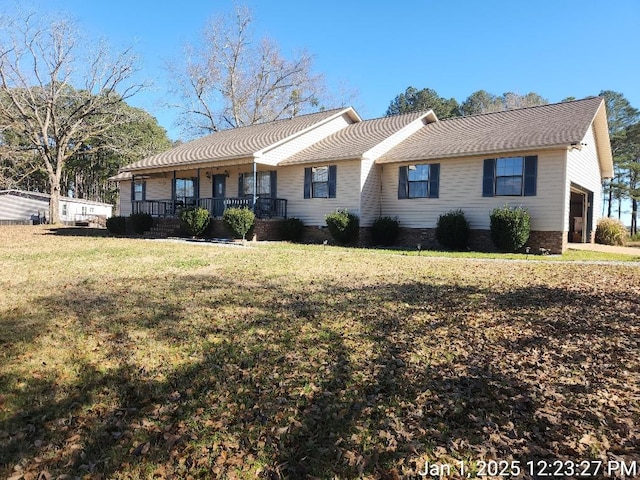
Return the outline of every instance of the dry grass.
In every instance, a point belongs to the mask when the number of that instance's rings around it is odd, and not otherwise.
[[[55,478],[409,478],[428,461],[444,463],[461,460],[473,469],[476,460],[613,459],[639,460],[640,442],[640,270],[637,266],[510,262],[395,255],[373,251],[315,247],[230,248],[123,239],[53,235],[45,228],[0,227],[0,477],[34,478],[43,471]]]

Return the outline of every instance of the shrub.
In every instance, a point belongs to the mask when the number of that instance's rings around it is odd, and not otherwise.
[[[595,235],[595,242],[600,244],[609,245],[616,245],[623,246],[628,237],[628,233],[627,229],[622,222],[616,219],[606,217],[600,219],[597,225]]]
[[[373,223],[371,230],[372,238],[374,245],[378,245],[389,246],[394,244],[399,232],[399,222],[397,218],[385,217],[378,217]]]
[[[298,242],[302,239],[304,225],[301,219],[295,218],[287,218],[281,223],[280,230],[280,234],[283,239],[294,242]]]
[[[122,216],[114,216],[106,219],[106,227],[109,233],[117,235],[122,235],[126,233],[126,217]]]
[[[153,225],[153,218],[150,214],[146,213],[136,213],[130,215],[129,219],[131,226],[132,231],[137,234],[142,234],[150,230]]]
[[[330,233],[335,240],[340,243],[345,244],[352,242],[357,238],[359,231],[359,216],[349,212],[345,209],[339,209],[325,216],[325,220]]]
[[[186,225],[188,233],[193,236],[199,236],[205,231],[210,221],[210,214],[207,209],[199,207],[194,207],[183,210],[180,214],[180,218]]]
[[[467,246],[470,230],[468,221],[466,219],[462,210],[458,209],[453,211],[448,212],[439,216],[435,232],[437,241],[445,247],[457,250],[464,250]]]
[[[490,215],[490,225],[491,239],[493,243],[499,250],[504,251],[514,252],[524,246],[530,235],[530,216],[528,212],[521,207],[513,208],[506,205],[502,207],[494,209]]]
[[[223,220],[226,225],[236,237],[239,237],[245,240],[246,235],[252,227],[255,220],[255,216],[254,212],[246,208],[227,208],[223,214]]]

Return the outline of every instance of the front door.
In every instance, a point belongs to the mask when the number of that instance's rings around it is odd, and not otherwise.
[[[212,214],[216,217],[221,217],[223,213],[224,209],[224,202],[226,186],[226,175],[214,175],[213,180],[213,210]]]

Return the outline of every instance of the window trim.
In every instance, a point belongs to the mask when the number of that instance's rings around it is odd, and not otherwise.
[[[257,180],[256,184],[258,188],[257,197],[271,197],[272,193],[271,191],[272,187],[272,171],[257,171]],[[253,188],[254,184],[253,179],[253,172],[246,172],[241,174],[242,182],[242,197],[253,197]],[[266,185],[268,191],[261,191],[261,186],[263,187]],[[247,192],[247,187],[250,187],[249,192]],[[261,176],[263,183],[261,184]]]
[[[407,198],[411,199],[418,198],[429,198],[429,190],[430,170],[430,166],[427,164],[417,164],[413,165],[407,165]],[[411,180],[411,172],[413,171],[417,172],[419,169],[419,167],[425,167],[426,173],[426,179],[422,180]],[[412,195],[412,185],[419,185],[424,184],[424,195]]]
[[[401,166],[399,167],[398,188],[398,199],[412,199],[439,198],[439,187],[440,167],[440,163],[420,163]],[[413,169],[410,167],[417,167],[422,166],[428,167],[426,180],[410,180],[409,172]],[[425,196],[412,196],[410,187],[411,183],[425,183],[426,185]]]
[[[197,177],[176,177],[173,182],[173,200],[178,206],[185,207],[195,206],[197,203],[199,187],[199,182]],[[191,195],[187,195],[187,182],[191,182],[192,193]],[[178,183],[182,181],[182,186],[183,194],[179,195],[178,188]]]
[[[514,156],[485,159],[483,166],[483,176],[482,197],[494,197],[498,196],[502,197],[537,196],[537,176],[538,156],[534,155],[522,156]],[[512,159],[513,158],[522,158],[522,171],[521,175],[497,175],[498,164],[498,160]],[[521,188],[520,194],[510,194],[498,193],[497,183],[499,178],[508,178],[511,177],[521,177]]]
[[[329,198],[329,166],[317,166],[311,168],[311,198]],[[326,176],[326,180],[320,181],[314,178],[319,170],[320,171],[324,172],[324,176]],[[326,193],[322,195],[319,192],[319,190]]]
[[[524,190],[524,166],[525,162],[524,157],[521,156],[517,157],[504,157],[496,158],[494,180],[495,184],[494,188],[495,196],[523,196]],[[520,174],[512,175],[498,175],[498,171],[500,167],[500,162],[514,161],[512,160],[519,160],[520,164]],[[505,185],[499,185],[499,179],[520,179],[519,193],[498,193],[499,186],[505,189]]]
[[[136,201],[145,201],[146,199],[146,181],[144,180],[135,180],[133,184],[133,200]],[[137,186],[140,186],[140,192],[135,191]],[[137,198],[137,193],[140,193],[141,198]]]
[[[310,199],[314,198],[318,199],[331,198],[336,198],[337,194],[337,165],[318,165],[311,167],[305,167],[304,172],[304,199]],[[313,180],[314,173],[317,168],[327,168],[327,181],[315,182]],[[313,185],[326,184],[326,190],[327,194],[321,196],[317,195],[318,188]]]

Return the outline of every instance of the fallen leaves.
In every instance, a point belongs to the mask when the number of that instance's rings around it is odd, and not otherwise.
[[[63,289],[34,279],[44,296],[0,312],[0,322],[8,322],[24,342],[5,342],[0,371],[0,475],[31,479],[51,473],[51,478],[311,478],[397,479],[415,475],[427,459],[443,463],[464,460],[523,458],[629,458],[640,450],[637,420],[640,413],[640,273],[636,267],[556,265],[399,257],[356,251],[340,252],[340,262],[331,262],[330,251],[261,249],[243,252],[149,246],[105,239],[105,249],[129,248],[120,262],[135,264],[102,281],[98,274],[80,273],[83,261],[94,262],[96,272],[108,271],[113,261],[83,242],[58,247],[72,270],[62,274]],[[200,254],[197,276],[175,271],[162,258]],[[73,261],[73,248],[92,248],[82,262]],[[29,315],[28,332],[15,320],[22,314]],[[32,328],[40,322],[65,328]]]

